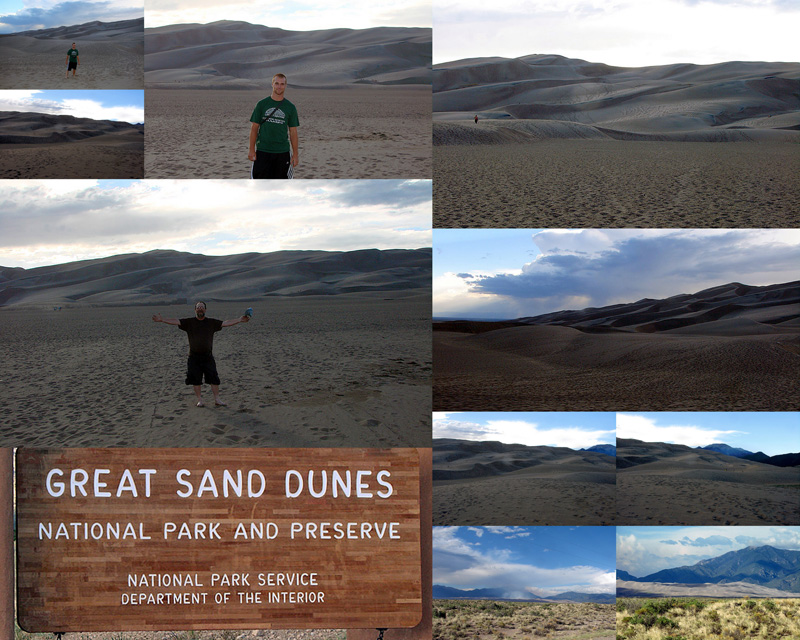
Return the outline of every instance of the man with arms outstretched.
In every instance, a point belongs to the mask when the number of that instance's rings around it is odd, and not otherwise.
[[[299,124],[297,110],[294,104],[285,99],[284,95],[287,84],[286,76],[279,73],[272,78],[272,95],[258,102],[252,114],[248,158],[252,161],[251,178],[257,179],[268,178],[285,179],[291,177],[293,169],[299,162],[299,153],[297,128]]]
[[[245,315],[236,319],[223,321],[206,317],[206,302],[198,301],[195,306],[195,317],[181,319],[173,318],[163,319],[159,313],[152,316],[152,321],[177,326],[187,333],[190,349],[188,358],[186,384],[193,386],[197,401],[196,406],[201,407],[205,406],[202,396],[202,383],[204,377],[206,383],[210,385],[213,393],[215,406],[226,406],[225,402],[219,397],[219,387],[220,381],[217,373],[215,361],[212,354],[213,338],[214,333],[226,327],[249,321],[249,316]]]

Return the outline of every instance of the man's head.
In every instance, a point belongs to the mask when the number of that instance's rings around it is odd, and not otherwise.
[[[74,49],[76,48],[76,44],[74,41],[71,46],[72,46],[73,50]]]
[[[206,310],[206,303],[202,301],[198,301],[195,305],[195,309],[196,317],[201,320],[204,319]]]
[[[272,92],[273,96],[283,96],[287,85],[287,80],[285,75],[281,73],[273,75],[272,82]]]

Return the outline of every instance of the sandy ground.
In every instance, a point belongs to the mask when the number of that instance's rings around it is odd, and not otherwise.
[[[272,299],[265,303],[209,304],[209,317],[237,318],[248,305],[255,309],[252,322],[227,328],[215,338],[214,351],[222,383],[221,394],[230,406],[196,408],[192,388],[184,384],[187,338],[177,327],[152,323],[151,315],[158,312],[167,317],[188,317],[192,307],[66,308],[60,311],[0,309],[3,338],[0,355],[5,410],[0,433],[2,446],[131,446],[209,446],[355,447],[430,446],[430,297],[382,293],[374,296],[358,295]]]
[[[435,526],[456,525],[488,526],[522,525],[614,525],[615,499],[614,471],[601,478],[599,472],[597,481],[580,481],[579,474],[548,475],[538,467],[533,470],[524,470],[499,476],[456,481],[434,482],[433,522]]]
[[[707,583],[703,584],[664,583],[652,582],[641,582],[617,580],[617,597],[691,597],[714,598],[797,598],[800,594],[784,591],[745,582],[736,582],[724,584]]]
[[[129,179],[142,178],[144,174],[144,137],[138,131],[121,134],[110,134],[82,140],[49,144],[0,144],[0,178],[18,178]]]
[[[300,89],[289,86],[285,97],[297,106],[299,115],[300,164],[295,171],[295,178],[431,178],[431,89],[425,86],[389,87],[348,87],[340,90]],[[247,158],[251,114],[256,103],[267,95],[267,91],[219,90],[164,90],[148,89],[146,93],[147,143],[145,174],[147,178],[248,178],[251,164]]]
[[[668,475],[633,473],[628,470],[620,470],[617,479],[617,522],[621,525],[706,525],[800,525],[800,475],[796,469],[784,469],[787,484],[772,481],[760,482],[756,477],[735,482],[702,478],[693,479]]]
[[[796,226],[800,207],[800,145],[787,142],[691,142],[596,140],[558,140],[521,144],[436,146],[434,150],[434,227],[447,228],[597,227],[686,228],[786,228]]]
[[[137,47],[135,43],[92,42],[88,41],[79,45],[80,61],[75,77],[69,71],[69,77],[65,77],[66,69],[66,54],[71,46],[71,40],[64,41],[17,36],[0,39],[0,57],[3,61],[3,72],[0,76],[0,89],[69,89],[73,90],[94,89],[144,89],[143,52],[143,33]]]
[[[610,333],[588,334],[566,327],[526,326],[472,334],[436,330],[433,335],[434,377],[434,410],[439,411],[642,411],[675,410],[688,411],[799,410],[800,394],[796,382],[800,377],[800,356],[797,351],[797,335],[773,334],[750,336],[712,336]]]

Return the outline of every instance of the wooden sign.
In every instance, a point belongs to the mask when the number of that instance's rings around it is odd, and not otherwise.
[[[290,628],[367,628],[416,626],[421,616],[419,451],[413,449],[88,449],[17,450],[18,625],[29,632]]]

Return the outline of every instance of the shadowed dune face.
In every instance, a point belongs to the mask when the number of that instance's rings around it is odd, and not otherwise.
[[[121,122],[36,113],[0,112],[0,146],[2,153],[0,164],[0,178],[83,178],[87,179],[108,178],[142,178],[144,173],[144,125]]]
[[[800,467],[781,468],[705,450],[694,449],[683,445],[644,442],[636,440],[617,439],[617,505],[619,522],[624,524],[701,525],[755,525],[773,523],[788,525],[800,525],[800,513],[796,507],[800,502]]]
[[[83,24],[0,35],[0,55],[3,61],[3,72],[0,76],[0,89],[27,89],[34,87],[45,89],[144,89],[144,18],[105,23],[96,21]],[[65,64],[66,54],[74,41],[80,53],[80,63],[76,77],[65,78]]]
[[[800,63],[732,62],[702,66],[687,64],[637,68],[612,67],[559,56],[534,55],[512,60],[495,58],[458,61],[435,66],[433,75],[434,111],[438,120],[465,120],[477,113],[484,119],[504,124],[511,119],[537,121],[527,132],[533,139],[548,137],[636,139],[718,141],[759,139],[766,133],[770,139],[797,139],[795,128],[800,122]],[[454,130],[435,131],[435,143],[463,143],[476,128],[470,126]],[[500,142],[498,128],[484,127],[483,135]]]
[[[208,24],[183,24],[147,29],[145,33],[146,50],[145,65],[148,88],[232,88],[251,89],[268,87],[273,74],[279,72],[286,74],[292,87],[338,87],[348,84],[430,84],[432,30],[420,28],[375,28],[359,30],[343,29],[297,32],[233,21],[221,21]]]
[[[614,496],[615,473],[614,458],[599,452],[575,450],[563,447],[533,446],[495,442],[482,442],[453,439],[433,439],[434,525],[499,525],[503,524],[598,525],[614,523]]]
[[[579,311],[565,311],[516,320],[530,326],[511,326],[480,332],[472,325],[467,332],[434,330],[434,409],[443,411],[484,410],[797,410],[800,406],[800,393],[793,381],[800,377],[797,282],[758,288],[734,283],[694,294]],[[458,324],[449,323],[438,328],[460,328]]]
[[[250,301],[273,296],[298,296],[331,295],[366,292],[405,292],[411,295],[430,290],[431,253],[430,249],[410,250],[370,250],[345,252],[305,251],[285,251],[266,254],[253,253],[228,256],[207,256],[174,251],[159,250],[31,269],[3,270],[0,274],[0,305],[10,306],[67,304],[114,305],[171,304],[204,298],[231,301],[235,300]]]

